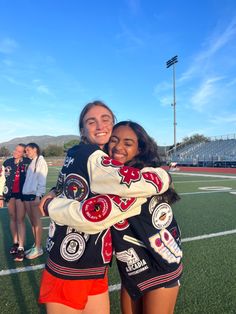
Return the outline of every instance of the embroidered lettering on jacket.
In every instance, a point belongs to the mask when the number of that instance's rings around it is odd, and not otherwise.
[[[144,271],[147,269],[148,269],[147,263],[146,263],[145,259],[140,259],[138,255],[134,249],[132,248],[127,249],[129,250],[125,250],[120,252],[116,252],[116,257],[118,260],[127,264],[126,268],[126,272],[127,272],[129,276],[131,276]]]
[[[72,164],[73,164],[74,160],[75,159],[69,156],[66,156],[65,161],[63,166],[67,168]]]
[[[138,169],[130,167],[124,166],[119,162],[114,160],[107,156],[103,156],[101,159],[101,164],[106,167],[116,167],[121,168],[118,170],[118,174],[121,178],[121,182],[119,183],[127,185],[129,188],[132,183],[137,182],[143,177],[143,179],[147,182],[151,183],[156,189],[158,193],[162,188],[163,187],[163,183],[161,179],[156,173],[152,172],[148,172],[140,173],[142,172]]]
[[[102,237],[102,244],[101,253],[103,261],[105,264],[110,262],[112,258],[112,241],[110,229],[107,229],[105,233]]]
[[[123,212],[125,212],[135,203],[136,199],[137,198],[122,198],[116,195],[109,195],[110,197],[119,209]]]
[[[147,182],[149,182],[154,185],[157,190],[158,193],[162,188],[163,186],[163,183],[160,177],[155,173],[150,172],[146,172],[142,174],[144,178]]]

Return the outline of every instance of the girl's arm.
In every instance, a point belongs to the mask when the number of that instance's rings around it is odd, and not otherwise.
[[[161,194],[168,190],[171,183],[170,175],[162,168],[154,168],[148,167],[141,170],[134,168],[125,166],[107,156],[104,152],[97,150],[88,159],[87,167],[90,179],[90,187],[92,192],[98,194],[115,194],[124,197],[149,197],[156,194]]]
[[[132,216],[140,214],[141,209],[141,205],[146,202],[146,197],[164,193],[169,187],[171,180],[169,174],[161,168],[145,168],[141,170],[124,166],[109,158],[106,154],[101,151],[96,151],[88,158],[88,170],[91,182],[91,188],[93,192],[102,194],[109,193],[114,195],[102,195],[80,202],[74,200],[63,198],[55,198],[46,202],[42,202],[40,207],[43,214],[48,213],[50,217],[58,223],[68,225],[80,231],[88,233],[96,233],[107,228],[121,220],[126,219]],[[137,199],[132,196],[141,196]],[[122,196],[122,198],[116,195]],[[129,198],[124,198],[126,196]]]
[[[41,196],[45,194],[46,190],[46,183],[48,171],[48,167],[46,162],[43,158],[38,161],[36,172],[37,172],[37,177],[38,183],[37,185],[36,196]]]
[[[5,175],[5,168],[2,164],[2,166],[0,166],[0,199],[3,199],[3,195],[5,183],[6,180]]]
[[[99,195],[80,202],[77,201],[58,197],[49,199],[44,203],[42,214],[46,214],[57,223],[69,226],[81,232],[92,234],[98,233],[127,218],[140,214],[141,210],[141,205],[145,203],[148,199],[144,198],[129,198],[123,199],[115,195]]]

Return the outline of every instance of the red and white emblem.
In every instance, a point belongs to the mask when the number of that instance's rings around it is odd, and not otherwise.
[[[112,207],[112,203],[109,197],[108,197],[104,195],[100,195],[102,196],[97,196],[89,199],[85,201],[82,207],[82,213],[85,219],[92,222],[99,222],[104,220],[108,217],[111,212]]]
[[[79,175],[77,174],[70,174],[66,177],[65,182],[64,192],[66,196],[66,197],[70,199],[74,199],[78,201],[81,201],[88,197],[89,190],[88,185],[85,179]]]

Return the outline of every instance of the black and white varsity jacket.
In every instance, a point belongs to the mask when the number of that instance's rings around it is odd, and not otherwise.
[[[0,174],[2,182],[4,182],[4,184],[0,184],[0,195],[2,195],[4,200],[8,201],[10,199],[12,191],[13,184],[17,169],[19,166],[20,180],[20,193],[22,193],[23,186],[25,181],[26,173],[28,167],[31,162],[32,161],[28,158],[24,157],[19,162],[18,164],[15,163],[15,159],[12,157],[3,162],[3,163]],[[2,177],[4,176],[5,178]]]
[[[157,195],[148,199],[146,203],[142,205],[142,209],[140,215],[131,217],[116,224],[111,228],[112,241],[118,267],[122,282],[133,299],[136,299],[148,291],[154,289],[167,286],[167,285],[177,281],[181,277],[183,268],[182,263],[181,235],[180,230],[170,205],[164,201],[162,195]]]
[[[140,213],[141,205],[145,202],[147,197],[158,193],[162,193],[168,189],[170,182],[170,178],[167,172],[160,168],[145,168],[140,170],[125,166],[107,156],[97,145],[90,145],[81,143],[69,150],[58,179],[56,190],[57,197],[51,200],[46,206],[52,221],[49,230],[49,236],[47,242],[47,249],[49,253],[49,257],[46,265],[46,269],[55,276],[67,279],[79,279],[102,278],[112,257],[112,246],[110,230],[108,229],[104,230],[104,225],[106,229],[108,224],[118,222],[121,218],[116,218],[114,212],[124,214],[125,219],[133,214],[127,214],[136,205],[135,213]],[[87,221],[89,226],[85,226],[83,230],[77,227],[77,223],[80,219]],[[69,215],[64,214],[68,209],[71,213],[75,212],[75,219]],[[111,194],[109,195],[102,195],[94,196],[94,194]],[[92,235],[86,234],[91,230]],[[136,196],[141,198],[135,199]],[[53,211],[54,215],[50,215]]]

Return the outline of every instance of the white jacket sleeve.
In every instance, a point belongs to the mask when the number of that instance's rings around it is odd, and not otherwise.
[[[0,166],[0,197],[3,196],[4,188],[6,179],[5,178],[5,168],[2,164],[2,166]]]
[[[36,196],[41,196],[45,194],[46,190],[46,183],[48,171],[48,167],[46,162],[44,158],[40,158],[38,162],[36,171],[37,173],[37,183],[36,192]]]
[[[92,234],[98,233],[127,218],[140,214],[141,210],[141,205],[146,202],[146,198],[135,198],[123,199],[117,196],[107,195],[99,195],[86,200],[80,203],[78,201],[61,198],[55,198],[48,204],[48,211],[50,218],[59,224],[67,225],[81,232]]]
[[[104,152],[97,150],[88,158],[88,171],[90,179],[90,188],[93,193],[102,194],[114,194],[123,197],[149,197],[156,194],[161,194],[168,190],[171,181],[168,173],[163,168],[154,168],[148,167],[141,170],[135,168],[124,166],[107,156]]]
[[[96,151],[89,157],[88,164],[88,170],[90,179],[91,189],[94,193],[101,194],[113,194],[111,195],[97,196],[80,203],[74,200],[58,198],[53,199],[48,206],[49,216],[56,222],[60,224],[64,224],[72,227],[80,231],[88,233],[96,233],[107,228],[120,221],[139,214],[141,210],[141,205],[146,202],[146,197],[164,193],[169,187],[171,179],[168,173],[161,168],[145,168],[141,170],[124,166],[109,158],[106,154],[101,151]],[[93,208],[91,216],[88,215],[88,204]],[[95,213],[100,214],[100,220],[92,218]],[[130,204],[126,210],[121,209],[124,204]],[[89,203],[99,199],[100,203],[98,204]],[[109,215],[105,216],[104,212],[109,212]],[[101,210],[101,202],[104,210]]]

